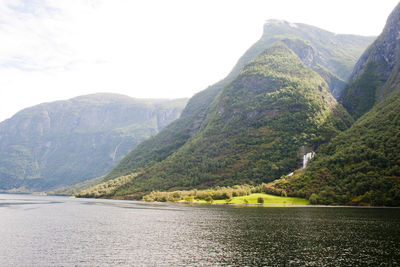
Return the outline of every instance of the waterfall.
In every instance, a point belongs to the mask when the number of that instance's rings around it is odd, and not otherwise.
[[[315,156],[315,152],[313,151],[310,152],[303,155],[303,164],[302,169],[305,169],[309,161]],[[294,172],[289,173],[291,174],[286,175],[286,177],[292,177],[290,176],[294,175]]]
[[[314,151],[307,153],[303,155],[303,167],[301,168],[305,169],[309,161],[314,157],[315,153]]]

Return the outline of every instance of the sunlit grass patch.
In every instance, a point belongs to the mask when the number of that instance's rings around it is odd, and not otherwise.
[[[253,204],[274,205],[306,205],[310,204],[309,200],[301,198],[294,197],[290,197],[276,196],[268,194],[260,193],[256,193],[246,196],[234,197],[230,199],[216,200],[212,201],[212,203],[221,204]],[[208,202],[202,199],[196,199],[193,198],[189,199],[179,201],[179,202],[200,203],[206,203]],[[258,199],[262,198],[264,203],[260,203],[262,201]]]

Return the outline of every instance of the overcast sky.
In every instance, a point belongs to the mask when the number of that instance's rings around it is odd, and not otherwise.
[[[169,98],[188,97],[225,77],[242,54],[261,37],[264,21],[270,19],[279,19],[310,24],[337,33],[349,33],[363,35],[379,35],[389,15],[399,0],[263,0],[102,0],[0,0],[0,122],[23,108],[45,102],[54,101],[97,92],[113,92],[140,98]]]

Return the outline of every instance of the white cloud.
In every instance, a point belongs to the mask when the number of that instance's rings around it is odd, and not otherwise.
[[[386,0],[385,5],[379,0],[336,1],[254,0],[221,0],[217,1],[157,0],[136,1],[118,0],[0,0],[0,121],[25,107],[48,101],[52,101],[95,92],[104,91],[126,94],[135,97],[189,97],[225,76],[248,47],[260,37],[264,20],[274,18],[306,23],[337,32],[370,35],[380,33],[388,14],[398,1]]]

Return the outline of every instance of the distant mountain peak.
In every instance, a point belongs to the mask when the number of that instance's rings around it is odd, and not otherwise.
[[[269,19],[265,21],[264,25],[264,29],[272,25],[277,26],[282,26],[280,25],[288,26],[294,28],[298,28],[298,24],[296,23],[292,23],[284,20],[274,19]]]

